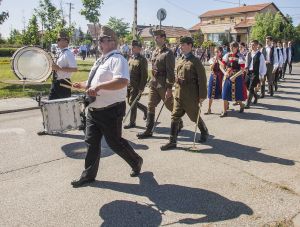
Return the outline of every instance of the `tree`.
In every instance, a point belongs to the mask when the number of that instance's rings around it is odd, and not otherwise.
[[[100,12],[101,7],[103,4],[103,0],[82,0],[83,7],[84,7],[80,12],[81,15],[85,16],[86,20],[87,20],[94,25],[96,37],[96,48],[98,51],[98,36],[96,26],[99,22]],[[97,58],[97,53],[96,55],[96,60]]]
[[[193,34],[192,37],[194,40],[194,46],[196,47],[200,47],[204,41],[204,36],[201,30],[199,30],[199,31]]]
[[[64,18],[61,18],[61,14],[59,10],[52,4],[51,0],[40,0],[39,2],[39,6],[35,10],[37,17],[41,20],[42,28],[42,41],[43,47],[50,47],[51,43],[55,42],[56,40],[58,31],[65,26],[65,22]]]
[[[114,30],[118,38],[123,38],[129,33],[128,29],[129,27],[129,23],[124,22],[123,19],[124,18],[118,19],[115,17],[110,17],[108,22],[107,25],[109,27],[113,30]]]
[[[290,39],[294,39],[297,34],[294,26],[293,25],[292,18],[288,15],[284,18],[278,11],[276,14],[269,12],[265,13],[255,15],[256,24],[252,27],[251,37],[252,39],[256,39],[263,43],[265,39],[266,36],[272,36],[275,40]]]
[[[9,17],[9,13],[7,12],[0,12],[0,25]],[[0,6],[2,1],[3,0],[0,0]]]
[[[21,45],[23,44],[22,40],[22,36],[21,32],[16,29],[13,29],[10,33],[10,35],[8,39],[8,43],[11,44]]]
[[[33,14],[32,18],[30,20],[27,28],[22,38],[23,42],[23,44],[28,45],[39,45],[40,43],[39,30],[38,25],[37,18],[35,14]]]

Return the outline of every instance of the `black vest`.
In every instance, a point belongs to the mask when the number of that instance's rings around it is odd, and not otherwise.
[[[250,66],[252,60],[253,62],[253,72],[255,76],[259,76],[260,59],[261,53],[259,50],[253,58],[251,58],[251,52],[249,52],[248,57],[248,63],[247,67],[249,70]]]
[[[269,60],[270,58],[270,63],[273,64],[274,62],[274,47],[273,46],[269,49],[271,49],[270,52],[270,57]],[[266,47],[265,49],[264,47],[262,52],[265,58],[266,60],[267,58],[267,54]]]

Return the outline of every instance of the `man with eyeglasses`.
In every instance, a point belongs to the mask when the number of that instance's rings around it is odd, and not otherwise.
[[[125,114],[126,105],[125,101],[127,92],[127,86],[130,80],[129,73],[128,62],[117,49],[117,38],[115,32],[108,27],[102,25],[100,35],[100,48],[102,52],[102,56],[96,61],[90,72],[88,81],[72,84],[76,88],[85,89],[88,96],[88,100],[86,123],[86,130],[85,141],[87,145],[87,154],[85,160],[85,167],[79,179],[71,182],[74,187],[80,187],[95,180],[98,170],[101,152],[101,140],[104,135],[106,141],[110,148],[128,163],[132,169],[130,176],[135,178],[140,173],[143,160],[133,149],[128,142],[122,136],[122,121]]]
[[[68,80],[70,83],[72,73],[77,71],[77,66],[75,58],[72,52],[68,49],[69,41],[69,37],[67,33],[63,31],[62,31],[58,34],[57,43],[58,47],[60,50],[56,59],[55,63],[52,64],[53,75],[51,88],[49,96],[49,100],[59,99],[63,98],[67,98],[71,96],[71,90],[72,89],[61,86],[61,84],[69,85]]]

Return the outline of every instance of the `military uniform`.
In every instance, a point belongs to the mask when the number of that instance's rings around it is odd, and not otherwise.
[[[127,99],[130,107],[138,95],[143,91],[147,82],[148,74],[148,63],[145,57],[140,54],[134,54],[129,60],[128,65],[129,63],[130,82],[128,86],[127,93]],[[136,125],[136,120],[137,108],[139,108],[144,114],[144,121],[147,117],[147,107],[137,101],[135,105],[132,107],[130,115],[130,122],[128,125],[124,126],[125,129],[135,127]],[[135,40],[132,42],[132,46],[136,46],[141,47],[141,43]]]
[[[171,89],[175,81],[175,75],[174,71],[175,63],[175,58],[173,52],[164,45],[162,47],[158,48],[153,52],[151,62],[152,60],[152,74],[151,79],[149,83],[149,94],[147,119],[146,130],[145,132],[137,134],[137,138],[144,138],[152,136],[152,130],[154,126],[155,110],[156,106],[163,100],[168,110],[173,111],[173,96],[165,100],[165,96],[167,89]],[[162,30],[153,31],[155,36],[160,35],[165,35],[165,32]]]
[[[196,57],[190,52],[179,59],[176,65],[176,77],[174,101],[174,105],[171,117],[171,129],[169,143],[161,147],[161,150],[165,150],[170,149],[176,147],[177,137],[179,127],[179,123],[184,114],[187,113],[188,117],[194,122],[197,122],[197,120],[199,109],[199,102],[207,97],[207,82],[205,69],[200,60]],[[204,122],[200,116],[198,126],[201,132],[201,137],[199,142],[205,142],[208,135],[208,131]],[[189,37],[184,37],[181,39],[181,43],[193,43],[193,39]]]

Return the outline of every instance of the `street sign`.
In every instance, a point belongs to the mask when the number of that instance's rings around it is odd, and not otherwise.
[[[166,10],[162,8],[158,10],[157,15],[157,19],[160,21],[162,21],[166,18],[167,14]]]

